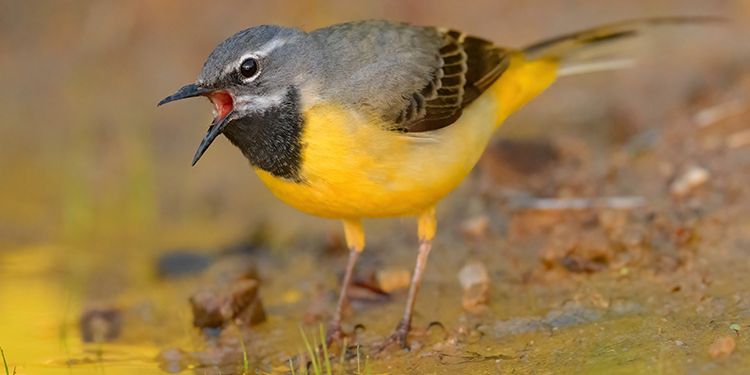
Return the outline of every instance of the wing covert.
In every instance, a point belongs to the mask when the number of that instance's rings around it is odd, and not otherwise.
[[[440,129],[453,123],[461,116],[463,109],[475,99],[502,75],[508,64],[507,51],[488,41],[453,30],[438,30],[443,39],[439,52],[441,64],[433,73],[426,86],[421,90],[411,94],[406,105],[395,120],[397,130],[408,132],[422,132]]]

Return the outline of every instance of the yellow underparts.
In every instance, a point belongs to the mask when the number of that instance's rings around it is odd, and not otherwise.
[[[304,182],[295,182],[277,178],[262,170],[256,170],[261,179],[278,198],[297,209],[317,216],[344,219],[349,246],[364,247],[364,240],[359,223],[360,218],[403,216],[419,216],[419,237],[429,241],[435,234],[434,205],[460,183],[475,165],[496,129],[510,115],[549,86],[555,80],[557,63],[553,61],[527,61],[520,54],[513,57],[507,70],[494,84],[464,110],[462,116],[453,124],[438,130],[420,133],[402,133],[386,130],[387,125],[372,121],[374,117],[332,104],[315,105],[304,112],[305,124],[302,137],[303,148],[301,176]]]

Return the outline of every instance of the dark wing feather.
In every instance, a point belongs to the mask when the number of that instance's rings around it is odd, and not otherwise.
[[[475,99],[502,75],[508,64],[507,51],[486,40],[466,35],[454,30],[440,30],[443,41],[442,46],[439,50],[441,65],[434,71],[430,80],[423,89],[407,98],[407,104],[395,120],[397,130],[408,132],[423,132],[443,128],[455,122],[461,115],[463,109]]]

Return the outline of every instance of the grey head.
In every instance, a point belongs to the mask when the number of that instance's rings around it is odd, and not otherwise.
[[[199,96],[206,96],[214,105],[215,117],[193,158],[194,166],[218,135],[223,134],[229,138],[253,164],[280,176],[292,178],[298,167],[293,159],[299,159],[299,134],[302,120],[299,111],[299,91],[316,85],[318,79],[315,68],[321,62],[321,53],[307,33],[297,29],[268,25],[263,25],[241,31],[222,42],[209,55],[195,83],[188,84],[161,101],[159,105],[182,99]],[[280,139],[286,140],[282,144],[269,142]]]

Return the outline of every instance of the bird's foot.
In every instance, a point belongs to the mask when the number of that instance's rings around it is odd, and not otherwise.
[[[346,336],[343,331],[340,324],[331,323],[328,328],[326,336],[326,344],[329,348],[335,343],[339,343],[343,341]]]
[[[400,348],[408,351],[410,348],[407,341],[408,335],[410,328],[410,324],[406,323],[402,321],[399,324],[390,336],[383,341],[379,346],[377,351],[381,352],[390,347],[397,344]]]

